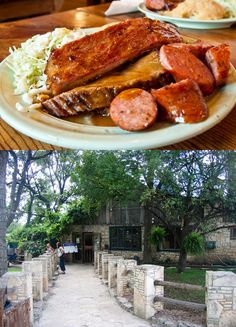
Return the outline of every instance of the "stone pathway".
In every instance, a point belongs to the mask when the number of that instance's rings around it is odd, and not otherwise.
[[[47,302],[41,318],[39,322],[35,324],[35,327],[146,327],[150,326],[149,322],[141,319],[122,309],[113,297],[111,297],[106,286],[102,284],[100,280],[95,274],[93,266],[80,264],[82,265],[67,265],[66,275],[60,275],[53,288],[53,294]]]

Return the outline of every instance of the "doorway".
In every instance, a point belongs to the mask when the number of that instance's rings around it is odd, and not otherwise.
[[[93,249],[93,233],[91,232],[84,232],[83,235],[83,263],[92,263],[93,261],[93,254],[94,256]]]

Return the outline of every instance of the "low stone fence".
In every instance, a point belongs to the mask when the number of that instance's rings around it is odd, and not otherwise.
[[[116,296],[129,298],[133,305],[133,312],[138,316],[145,319],[149,319],[157,312],[163,310],[163,304],[166,303],[184,306],[188,306],[200,310],[206,310],[206,317],[207,327],[236,327],[236,276],[233,272],[219,271],[206,271],[206,283],[205,287],[183,284],[172,283],[164,281],[164,267],[155,265],[137,265],[136,261],[125,259],[120,256],[109,255],[107,252],[95,252],[95,256],[94,267],[99,276],[108,286]],[[172,287],[191,289],[197,288],[205,289],[206,299],[205,305],[171,299],[164,297],[164,287],[168,285]]]
[[[24,261],[22,264],[22,272],[8,272],[0,278],[0,291],[2,295],[2,299],[0,311],[2,315],[0,313],[0,326],[9,327],[23,327],[33,326],[34,319],[34,315],[36,308],[39,308],[43,301],[48,296],[49,286],[57,272],[57,256],[55,252],[51,254],[43,254],[37,258],[27,257],[29,261]],[[11,304],[7,310],[4,310],[4,306],[7,298]],[[19,317],[23,317],[20,320]],[[24,324],[21,324],[23,320]]]

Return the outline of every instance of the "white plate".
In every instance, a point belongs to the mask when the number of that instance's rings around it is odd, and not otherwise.
[[[158,14],[157,12],[149,10],[145,5],[146,4],[142,3],[137,8],[149,18],[163,21],[172,23],[178,26],[178,27],[194,29],[217,29],[228,28],[232,26],[234,24],[236,24],[236,16],[235,18],[231,18],[216,20],[196,20],[184,18],[171,17]]]
[[[236,102],[236,70],[231,66],[229,79],[226,86],[216,91],[208,100],[209,111],[210,113],[209,118],[200,123],[192,124],[181,124],[157,123],[151,128],[141,132],[135,133],[124,131],[117,127],[108,127],[96,126],[89,124],[80,124],[66,121],[52,116],[46,113],[38,111],[30,112],[20,112],[15,109],[16,102],[23,102],[19,96],[14,95],[13,80],[13,76],[12,72],[7,65],[5,60],[0,65],[0,117],[10,125],[22,133],[41,141],[55,145],[75,149],[102,150],[135,149],[147,149],[161,147],[180,142],[200,134],[217,124],[231,111]],[[95,30],[89,29],[90,33]]]

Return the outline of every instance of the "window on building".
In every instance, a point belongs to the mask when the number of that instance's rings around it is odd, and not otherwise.
[[[110,250],[115,250],[140,251],[142,250],[141,233],[141,228],[140,226],[134,227],[135,226],[130,227],[126,226],[113,226],[109,228],[110,244]]]
[[[175,234],[169,233],[168,232],[165,238],[163,243],[163,247],[162,250],[165,251],[175,251],[179,250],[179,246],[177,241],[176,236],[177,235],[180,233],[180,229],[179,227],[175,227]]]
[[[230,231],[230,239],[232,240],[236,240],[236,228],[231,228]]]

